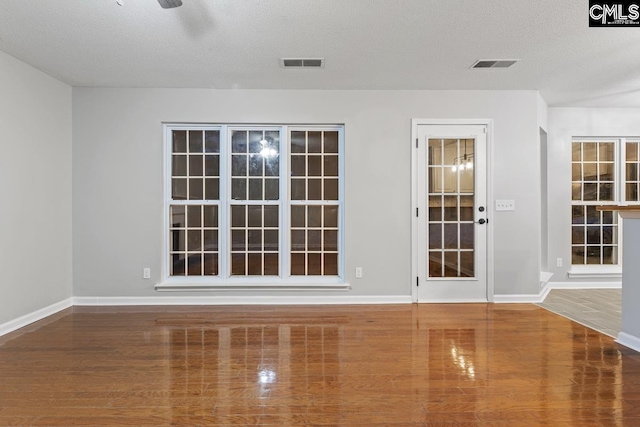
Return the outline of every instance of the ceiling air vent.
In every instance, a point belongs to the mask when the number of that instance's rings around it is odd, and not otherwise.
[[[166,9],[178,7],[182,6],[182,0],[158,0],[158,1],[162,8]]]
[[[509,68],[520,60],[479,60],[470,67],[473,69],[502,68]]]
[[[283,68],[324,68],[324,59],[320,58],[282,58],[281,61]]]

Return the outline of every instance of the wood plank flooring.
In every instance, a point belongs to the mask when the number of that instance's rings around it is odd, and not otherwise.
[[[224,307],[77,307],[0,338],[0,425],[57,426],[447,426],[640,426],[640,354],[614,343],[612,338],[533,305],[459,304],[444,305]]]

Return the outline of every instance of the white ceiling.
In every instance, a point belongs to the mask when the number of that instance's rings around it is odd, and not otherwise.
[[[0,0],[0,49],[73,86],[194,88],[297,89],[539,89],[549,105],[600,106],[640,106],[640,28],[588,28],[588,0],[183,0],[183,7],[163,10],[156,0],[124,0],[121,7],[113,0]],[[282,69],[279,60],[283,57],[320,57],[326,60],[325,69]],[[513,59],[522,60],[509,69],[469,70],[477,59]]]

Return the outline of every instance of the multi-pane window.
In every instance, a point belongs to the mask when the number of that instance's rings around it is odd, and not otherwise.
[[[638,174],[638,158],[639,142],[625,139],[616,139],[612,140],[574,140],[572,144],[572,265],[611,265],[619,263],[618,251],[619,245],[618,215],[614,212],[596,210],[597,205],[617,204],[621,202],[638,202],[638,185],[640,181]]]
[[[169,125],[166,132],[168,156],[167,209],[167,277],[176,279],[188,275],[191,280],[226,281],[250,278],[275,282],[318,280],[340,281],[342,277],[342,219],[343,211],[342,126],[207,126]]]

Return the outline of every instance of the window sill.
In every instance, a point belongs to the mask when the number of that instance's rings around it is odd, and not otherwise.
[[[573,279],[606,278],[618,278],[618,279],[622,277],[622,267],[618,265],[613,266],[573,266],[568,273],[568,278]]]
[[[275,291],[332,291],[341,290],[346,291],[351,289],[350,283],[315,283],[281,284],[231,283],[218,284],[204,283],[190,283],[164,282],[155,285],[155,290],[161,292],[203,291],[254,291],[258,290]]]

